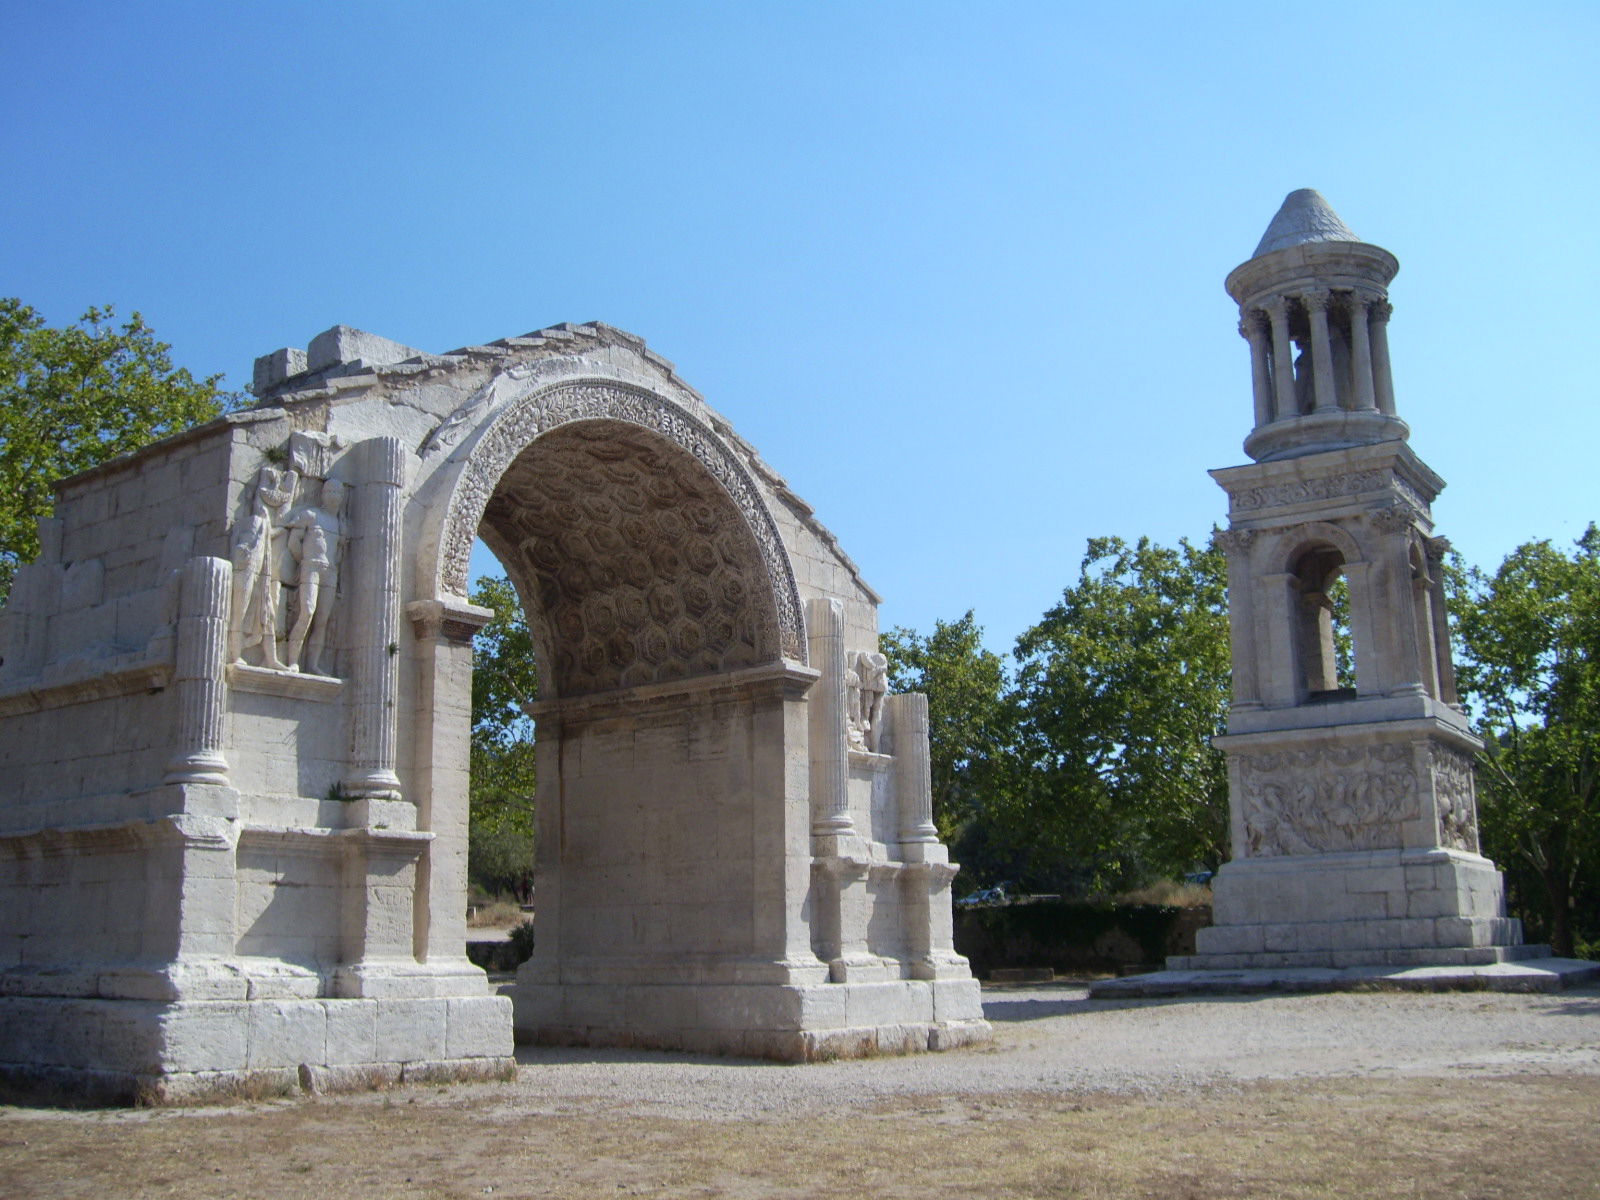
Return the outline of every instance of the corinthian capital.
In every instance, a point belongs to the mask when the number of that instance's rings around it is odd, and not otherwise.
[[[1249,340],[1257,336],[1264,336],[1268,330],[1268,319],[1266,313],[1259,309],[1251,308],[1242,311],[1238,329],[1241,336]]]
[[[1231,528],[1226,530],[1217,530],[1213,532],[1211,540],[1213,546],[1230,557],[1247,553],[1255,541],[1257,534],[1256,530]]]
[[[1262,309],[1273,321],[1286,319],[1289,308],[1289,303],[1287,297],[1280,295],[1273,295],[1262,304]]]
[[[1319,312],[1326,312],[1331,304],[1331,293],[1325,289],[1314,289],[1301,293],[1300,299],[1308,313]]]
[[[1413,506],[1403,501],[1397,501],[1384,508],[1375,510],[1369,514],[1369,519],[1374,527],[1381,533],[1390,534],[1399,533],[1413,528],[1421,518],[1420,512]]]
[[[1439,564],[1452,547],[1448,538],[1440,536],[1424,539],[1424,545],[1426,556],[1430,564]]]
[[[1388,322],[1393,310],[1392,305],[1385,299],[1376,299],[1369,303],[1368,310],[1372,319],[1381,322]]]

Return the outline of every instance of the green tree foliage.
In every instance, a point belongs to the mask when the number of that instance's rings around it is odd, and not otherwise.
[[[936,621],[933,633],[925,637],[899,626],[880,637],[880,648],[889,661],[889,684],[893,692],[922,692],[929,697],[929,732],[934,820],[946,841],[980,808],[985,777],[991,777],[1004,737],[1001,719],[1006,681],[1002,658],[982,648],[982,631],[971,610],[956,622]]]
[[[113,308],[91,308],[77,324],[62,328],[48,327],[34,309],[13,298],[0,298],[0,599],[8,592],[15,569],[38,554],[36,520],[51,513],[55,481],[132,451],[156,439],[210,419],[237,403],[238,396],[218,389],[219,375],[196,381],[186,369],[172,367],[169,345],[158,341],[139,313],[117,326]]]
[[[1548,938],[1558,954],[1572,955],[1579,939],[1600,940],[1600,533],[1592,523],[1569,554],[1542,540],[1518,547],[1493,575],[1456,566],[1450,577],[1461,658],[1457,685],[1474,710],[1485,745],[1478,772],[1480,825],[1485,851],[1507,871],[1515,902],[1534,930]]]
[[[476,584],[470,600],[496,614],[476,636],[474,645],[473,708],[470,751],[470,810],[469,875],[488,893],[513,892],[525,903],[531,898],[535,843],[534,815],[535,763],[532,722],[523,707],[537,695],[537,671],[531,636],[514,587],[504,577],[485,577]]]
[[[1221,864],[1227,853],[1227,788],[1224,758],[1208,741],[1223,729],[1231,684],[1223,555],[1182,541],[1176,549],[1141,539],[1134,547],[1115,537],[1090,540],[1077,580],[1057,605],[1018,639],[1012,782],[997,798],[996,823],[1018,835],[1056,847],[1077,864],[1092,888],[1114,890]]]

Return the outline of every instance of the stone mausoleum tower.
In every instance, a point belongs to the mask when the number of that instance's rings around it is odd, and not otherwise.
[[[1170,969],[1466,967],[1548,956],[1547,948],[1522,945],[1520,922],[1505,917],[1501,874],[1479,851],[1471,757],[1479,747],[1455,691],[1440,565],[1449,543],[1434,535],[1430,505],[1444,483],[1408,446],[1409,427],[1397,414],[1389,360],[1387,286],[1399,268],[1395,256],[1356,237],[1316,191],[1290,193],[1252,256],[1226,279],[1251,351],[1255,426],[1243,445],[1253,463],[1211,472],[1229,496],[1229,528],[1216,539],[1227,553],[1234,693],[1227,735],[1217,740],[1229,763],[1233,858],[1215,880],[1215,926],[1201,932],[1195,957],[1170,960]]]

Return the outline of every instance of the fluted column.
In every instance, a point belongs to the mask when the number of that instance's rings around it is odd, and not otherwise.
[[[1249,343],[1252,365],[1252,382],[1255,424],[1258,428],[1271,422],[1274,417],[1269,361],[1267,319],[1262,310],[1250,309],[1242,315],[1238,331]]]
[[[1422,646],[1413,607],[1414,597],[1411,561],[1411,534],[1416,524],[1416,513],[1408,505],[1397,503],[1371,513],[1368,519],[1379,534],[1380,560],[1387,568],[1380,577],[1386,584],[1385,595],[1376,598],[1385,616],[1386,632],[1386,692],[1391,695],[1416,695],[1425,693],[1422,666]]]
[[[896,792],[899,821],[899,840],[902,844],[938,842],[938,830],[933,820],[928,705],[928,696],[918,693],[907,693],[888,697],[892,715]]]
[[[1277,420],[1283,420],[1298,415],[1293,367],[1293,356],[1288,326],[1288,300],[1281,296],[1274,296],[1263,306],[1271,325],[1273,354],[1273,388],[1275,395],[1274,413]]]
[[[1373,380],[1376,406],[1381,413],[1391,416],[1396,415],[1396,411],[1387,338],[1387,324],[1392,312],[1392,305],[1386,300],[1371,301],[1369,308],[1371,322],[1370,333]]]
[[[1432,614],[1433,618],[1435,666],[1438,683],[1438,698],[1448,704],[1459,703],[1451,650],[1445,588],[1443,559],[1452,546],[1444,536],[1425,539],[1425,549],[1431,583]]]
[[[1418,645],[1418,666],[1424,691],[1437,699],[1440,695],[1437,659],[1436,618],[1433,601],[1433,580],[1429,572],[1426,557],[1420,556],[1422,560],[1412,578],[1413,607]]]
[[[822,673],[809,695],[809,724],[812,806],[812,832],[814,836],[846,836],[856,832],[848,808],[848,768],[846,724],[846,674],[843,608],[841,601],[819,597],[808,602],[808,651],[811,665]]]
[[[1353,291],[1346,296],[1352,339],[1352,376],[1354,388],[1352,407],[1359,411],[1373,411],[1376,407],[1373,374],[1373,366],[1368,325],[1368,300]]]
[[[177,752],[171,761],[164,782],[226,784],[228,765],[223,754],[226,691],[225,672],[231,597],[232,566],[228,560],[204,556],[190,559],[181,570],[173,679],[178,718]]]
[[[404,450],[398,439],[386,436],[361,443],[362,475],[358,484],[347,601],[350,607],[351,770],[344,783],[349,796],[398,799],[401,795],[395,766],[400,627],[401,492],[404,479]]]
[[[1313,290],[1302,295],[1301,299],[1308,313],[1311,332],[1313,375],[1316,413],[1337,411],[1338,399],[1332,365],[1332,350],[1327,315],[1331,295],[1325,290]]]
[[[1212,543],[1226,555],[1231,649],[1232,707],[1239,709],[1259,709],[1262,704],[1255,634],[1255,615],[1251,583],[1250,557],[1256,534],[1253,530],[1228,529],[1216,531]]]

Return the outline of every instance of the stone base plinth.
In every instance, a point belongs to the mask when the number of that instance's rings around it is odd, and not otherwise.
[[[269,1095],[295,1090],[320,1091],[359,1089],[399,1082],[510,1077],[514,1072],[510,1002],[501,996],[478,995],[383,999],[226,1000],[169,1002],[25,996],[0,996],[0,1077],[14,1084],[58,1090],[108,1103],[187,1101],[213,1095]]]
[[[1312,967],[1467,965],[1524,960],[1548,955],[1548,948],[1521,944],[1521,922],[1504,917],[1503,884],[1492,862],[1476,854],[1435,848],[1424,851],[1393,850],[1237,859],[1219,871],[1214,887],[1214,925],[1197,933],[1196,954],[1168,960],[1174,970]]]
[[[514,991],[516,1040],[542,1044],[618,1046],[697,1052],[794,1062],[947,1049],[988,1039],[992,1033],[983,1016],[979,983],[969,978],[855,983],[779,984],[714,984],[535,983],[519,981]]]

